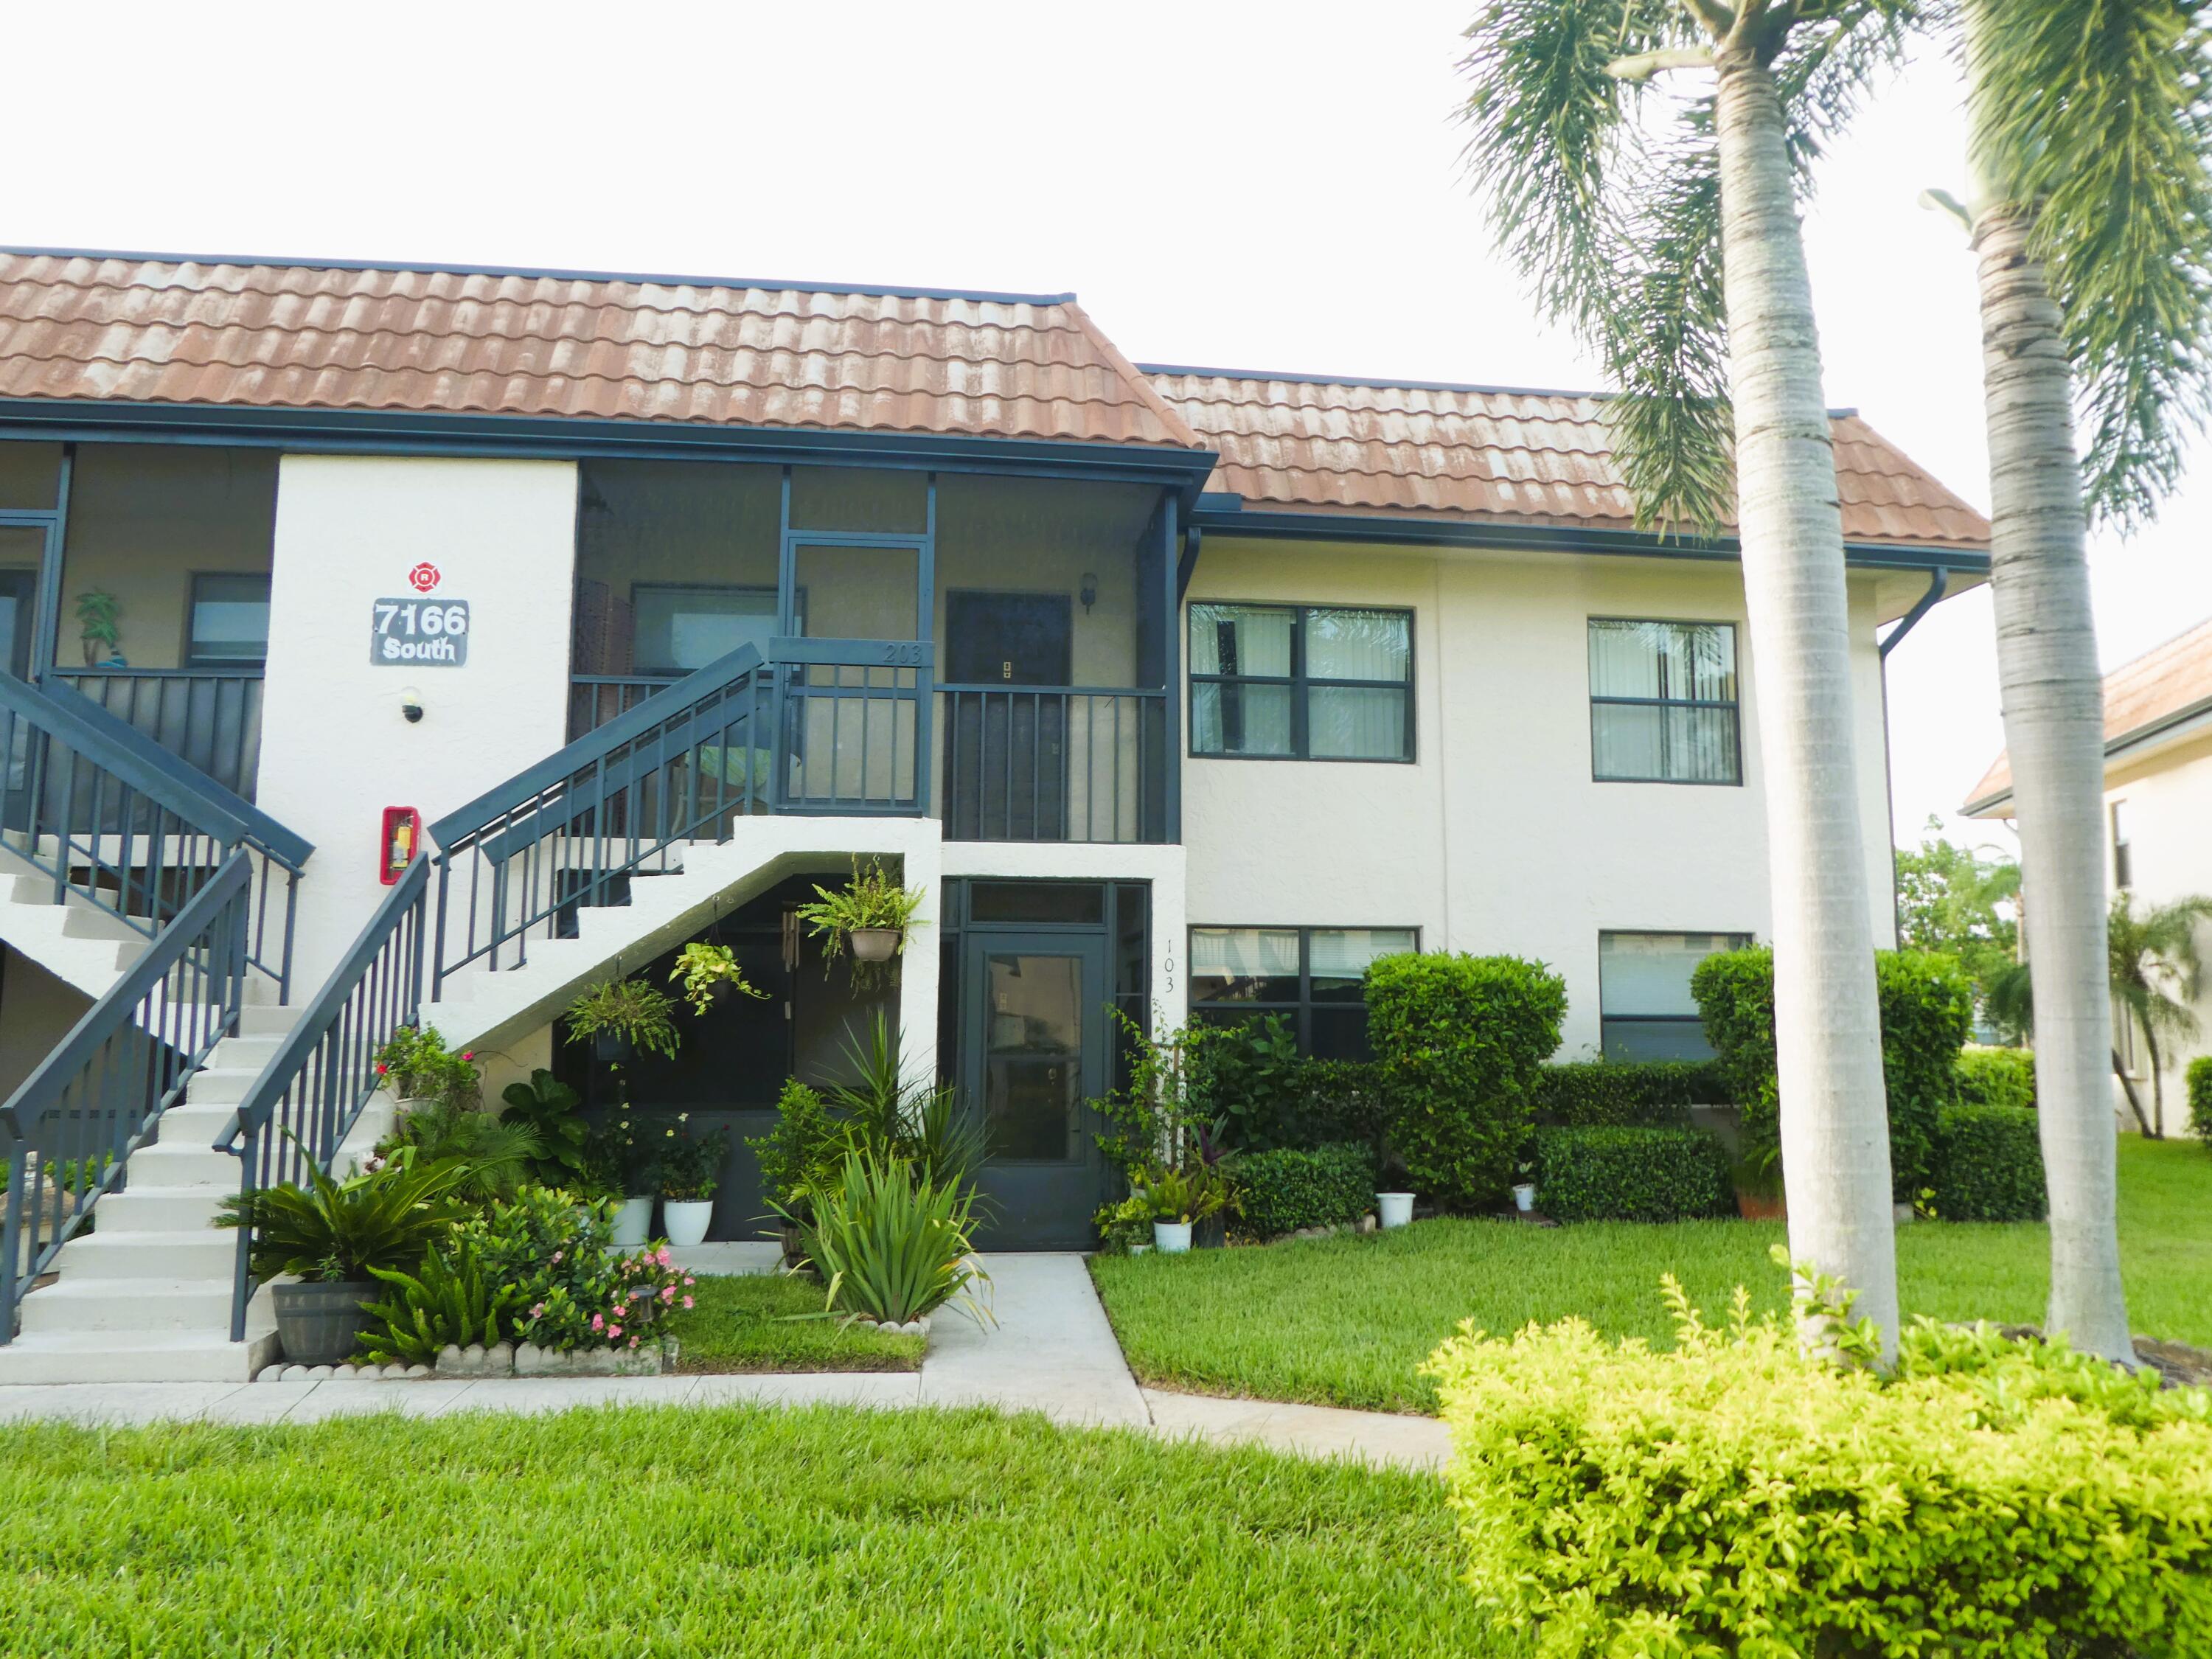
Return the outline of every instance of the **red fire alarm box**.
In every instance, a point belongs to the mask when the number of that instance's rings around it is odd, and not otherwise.
[[[418,810],[405,806],[388,806],[383,810],[380,842],[381,851],[380,878],[383,885],[395,884],[405,872],[421,843],[422,826]]]

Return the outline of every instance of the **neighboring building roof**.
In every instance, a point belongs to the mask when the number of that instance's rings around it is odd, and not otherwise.
[[[580,273],[517,272],[17,251],[0,252],[0,398],[666,421],[1196,447],[1199,441],[1069,295],[984,295]]]
[[[1255,502],[1320,512],[1425,513],[1521,526],[1579,520],[1593,528],[1632,529],[1632,501],[1614,465],[1600,394],[1428,383],[1402,383],[1145,364],[1139,366],[1203,440],[1221,452],[1213,484]],[[1980,514],[1905,456],[1852,411],[1833,419],[1838,486],[1847,540],[1985,551],[1990,526]]]
[[[2103,678],[2105,752],[2109,758],[2197,717],[2212,714],[2212,620],[2207,620],[2112,671]],[[1971,793],[1962,812],[1968,816],[1986,815],[2009,802],[2013,785],[2008,751],[2001,753]]]

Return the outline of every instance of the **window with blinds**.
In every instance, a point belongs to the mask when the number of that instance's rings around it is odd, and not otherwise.
[[[1692,974],[1705,957],[1718,951],[1742,948],[1750,943],[1749,934],[1614,931],[1600,933],[1600,1004],[1601,1048],[1606,1060],[1625,1061],[1705,1060],[1712,1057],[1691,988]]]
[[[1742,781],[1735,628],[1730,624],[1591,618],[1589,625],[1593,776],[1596,781],[1735,785]]]
[[[1324,1059],[1369,1058],[1363,980],[1368,964],[1380,957],[1419,950],[1418,929],[1300,927],[1257,928],[1194,927],[1191,933],[1189,976],[1192,1017],[1205,1023],[1230,1024],[1279,1013],[1296,1035],[1302,1052]]]
[[[1410,612],[1389,610],[1201,603],[1190,606],[1191,749],[1194,756],[1407,762],[1413,757]]]

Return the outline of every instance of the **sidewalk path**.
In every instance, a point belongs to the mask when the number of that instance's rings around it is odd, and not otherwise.
[[[1063,1425],[1135,1427],[1172,1438],[1256,1443],[1304,1456],[1352,1456],[1371,1463],[1419,1469],[1439,1468],[1448,1449],[1444,1425],[1431,1419],[1139,1389],[1132,1378],[1079,1255],[1019,1254],[984,1257],[992,1281],[979,1292],[998,1316],[996,1327],[982,1327],[955,1309],[936,1314],[921,1372],[711,1375],[626,1378],[0,1385],[0,1421],[34,1419],[125,1425],[173,1419],[229,1424],[304,1423],[387,1410],[421,1418],[478,1410],[532,1413],[599,1405],[828,1405],[875,1408],[984,1406],[1011,1412],[1037,1410]]]

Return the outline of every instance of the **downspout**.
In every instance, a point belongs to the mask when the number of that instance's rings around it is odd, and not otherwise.
[[[1885,736],[1884,750],[1885,796],[1890,825],[1893,908],[1893,939],[1900,947],[1903,943],[1901,906],[1896,868],[1893,777],[1890,742],[1887,680],[1887,659],[1892,650],[1945,595],[1949,574],[1948,568],[1938,565],[1931,572],[1929,587],[1887,637],[1878,641],[1878,665]]]

